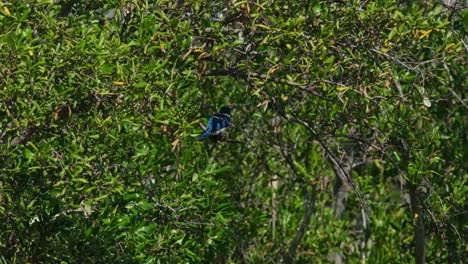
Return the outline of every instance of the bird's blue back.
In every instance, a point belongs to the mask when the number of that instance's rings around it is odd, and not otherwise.
[[[217,135],[223,131],[224,131],[224,129],[228,127],[231,121],[229,114],[229,112],[225,113],[218,113],[210,117],[207,124],[205,133],[198,139],[201,140],[206,140],[209,136],[213,135]]]

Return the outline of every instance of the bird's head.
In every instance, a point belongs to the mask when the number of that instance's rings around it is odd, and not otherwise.
[[[228,106],[224,106],[220,109],[220,113],[230,115],[230,108]]]

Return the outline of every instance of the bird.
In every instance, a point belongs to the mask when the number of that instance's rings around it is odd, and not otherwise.
[[[230,114],[230,108],[227,106],[223,106],[218,113],[215,114],[211,116],[208,120],[204,134],[200,136],[199,141],[203,141],[210,137],[211,136],[219,135],[220,134],[228,128],[231,123]]]

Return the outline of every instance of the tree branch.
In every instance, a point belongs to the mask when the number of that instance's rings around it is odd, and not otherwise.
[[[332,83],[328,81],[323,80],[312,82],[308,84],[302,84],[282,78],[274,77],[266,74],[262,74],[253,72],[246,70],[247,71],[242,71],[236,67],[227,67],[229,68],[212,70],[207,70],[201,75],[206,76],[235,76],[242,77],[248,80],[251,78],[256,78],[264,80],[269,82],[282,83],[292,87],[295,87],[301,90],[312,94],[320,98],[326,100],[330,100],[322,95],[316,92],[315,89],[318,82]]]
[[[315,199],[316,195],[316,185],[314,184],[310,193],[309,192],[307,186],[305,185],[302,186],[302,190],[304,198],[305,204],[305,212],[303,220],[293,240],[291,241],[289,249],[287,253],[283,259],[285,263],[293,263],[296,254],[296,250],[309,225],[311,216],[313,212]]]
[[[355,193],[359,199],[361,207],[365,216],[363,219],[364,223],[364,228],[366,228],[366,222],[369,221],[368,208],[366,203],[350,175],[344,168],[344,167],[333,153],[329,146],[324,142],[322,140],[318,139],[316,130],[305,121],[289,114],[284,112],[282,112],[283,117],[290,121],[301,124],[303,126],[313,134],[326,153],[328,159],[332,165],[338,177],[342,178],[343,181],[348,183],[352,188]]]
[[[411,207],[413,212],[414,224],[414,235],[415,249],[414,247],[415,263],[418,264],[425,264],[426,245],[425,228],[423,220],[423,214],[419,198],[417,186],[412,185],[414,186],[410,186],[410,193]]]
[[[305,211],[302,223],[296,233],[295,237],[290,243],[289,248],[287,252],[283,253],[283,259],[285,263],[293,263],[296,253],[297,248],[302,238],[307,230],[314,207],[314,203],[316,198],[316,183],[311,184],[312,188],[311,193],[309,193],[308,188],[309,184],[305,183],[303,179],[298,177],[294,180],[301,183],[301,187],[304,197]],[[300,174],[299,170],[291,157],[290,153],[284,143],[281,137],[281,134],[276,131],[275,134],[280,145],[281,152],[287,163],[293,171],[296,176]]]
[[[231,75],[235,75],[240,71],[235,67],[230,67],[223,69],[211,70],[207,70],[201,75],[206,76],[224,76]]]

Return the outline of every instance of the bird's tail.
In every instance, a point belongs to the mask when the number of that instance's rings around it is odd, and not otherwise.
[[[205,140],[210,136],[210,134],[208,131],[206,132],[201,136],[200,136],[198,140],[200,141],[204,141]]]

